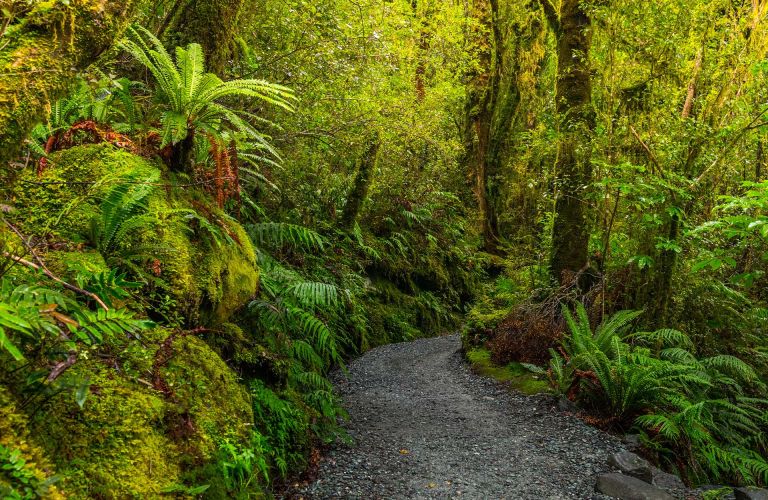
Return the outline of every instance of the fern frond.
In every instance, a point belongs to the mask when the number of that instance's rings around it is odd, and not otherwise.
[[[306,227],[287,223],[260,223],[247,226],[247,229],[253,240],[260,245],[269,245],[273,247],[282,247],[287,245],[308,251],[318,250],[323,252],[325,245],[325,239],[318,233]]]

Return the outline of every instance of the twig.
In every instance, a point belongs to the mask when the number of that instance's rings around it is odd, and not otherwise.
[[[739,132],[731,142],[721,149],[721,153],[697,178],[692,182],[692,186],[700,184],[703,178],[712,170],[719,165],[726,155],[743,137],[768,111],[768,106],[766,106],[751,122]]]
[[[30,268],[40,271],[50,279],[60,284],[65,288],[79,294],[84,295],[94,300],[99,306],[108,311],[109,309],[99,296],[93,293],[68,283],[55,275],[43,266],[39,265],[17,256],[11,254],[7,252],[3,252],[2,255],[18,263]]]
[[[61,374],[76,363],[77,359],[77,351],[70,351],[66,360],[60,362],[55,365],[50,373],[46,379],[47,382],[52,382],[58,378]]]
[[[2,253],[7,257],[19,263],[37,270],[42,270],[43,273],[51,279],[61,284],[66,288],[72,291],[88,296],[94,300],[105,310],[110,310],[99,296],[93,293],[70,284],[54,275],[47,267],[44,262],[37,254],[34,248],[18,229],[12,224],[1,216],[0,218],[20,239],[25,247],[37,262],[37,264],[27,261],[22,258],[8,254],[7,252]]]

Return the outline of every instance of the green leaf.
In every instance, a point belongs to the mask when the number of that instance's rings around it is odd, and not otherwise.
[[[75,393],[75,400],[79,407],[83,408],[88,395],[90,387],[90,383],[88,379],[84,380],[78,387]]]
[[[3,328],[0,326],[0,346],[8,352],[16,361],[20,361],[24,360],[24,357],[20,351],[8,338]]]

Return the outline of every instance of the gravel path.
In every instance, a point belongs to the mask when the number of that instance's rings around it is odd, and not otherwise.
[[[461,360],[459,336],[453,335],[379,347],[350,364],[348,378],[337,383],[350,416],[347,427],[355,443],[350,446],[337,446],[320,463],[318,478],[301,492],[305,498],[450,498],[579,499],[598,498],[594,492],[596,475],[607,470],[606,458],[621,447],[618,440],[558,411],[551,398],[526,396],[510,392],[493,381],[474,375]]]

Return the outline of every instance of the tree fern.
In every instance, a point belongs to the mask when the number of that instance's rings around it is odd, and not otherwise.
[[[261,150],[278,157],[268,138],[252,123],[256,122],[270,126],[274,124],[248,113],[228,107],[221,100],[230,97],[244,97],[256,99],[291,111],[295,98],[291,90],[285,87],[256,79],[243,79],[224,82],[216,75],[205,72],[205,62],[201,45],[193,43],[185,47],[176,47],[175,60],[152,33],[138,25],[128,30],[128,36],[120,45],[149,70],[157,85],[156,90],[161,106],[162,146],[171,145],[182,147],[186,139],[197,130],[218,136],[227,130],[243,135],[256,143]],[[188,155],[192,148],[187,148],[183,155]]]

